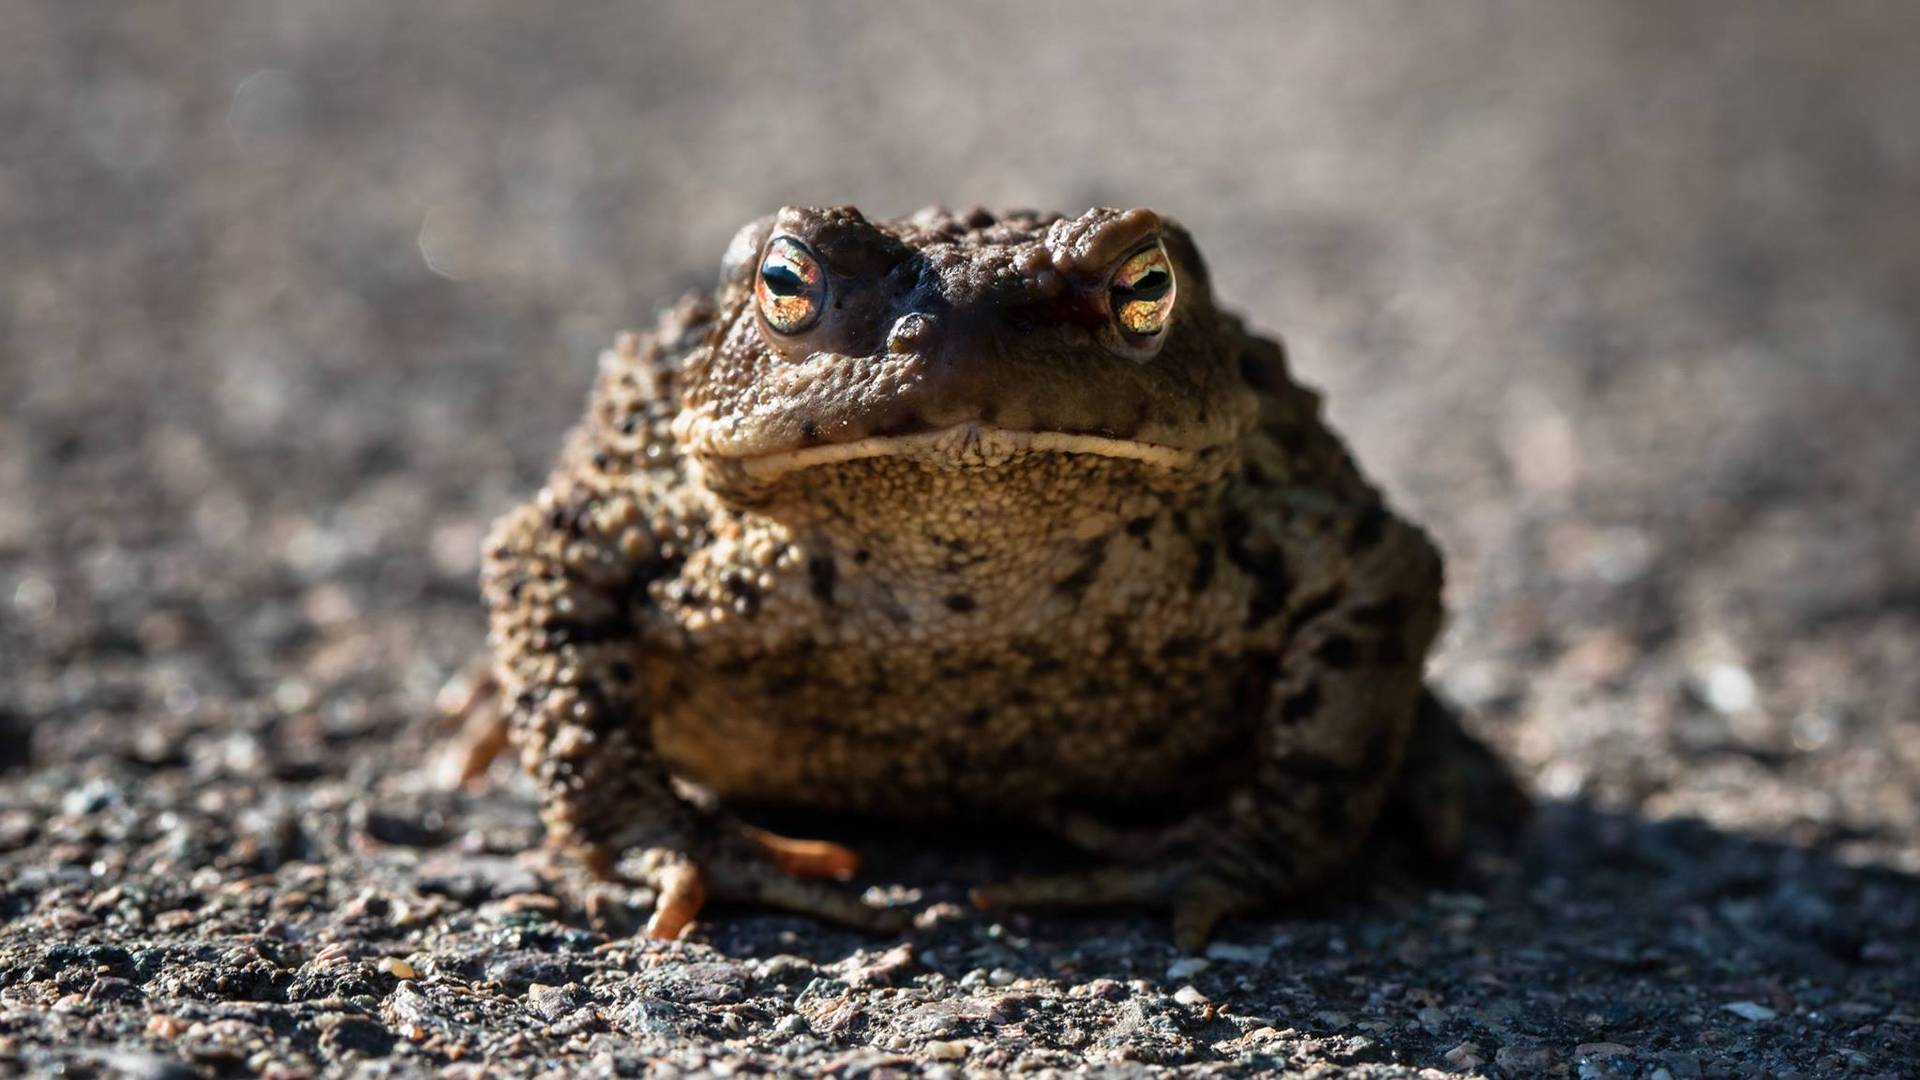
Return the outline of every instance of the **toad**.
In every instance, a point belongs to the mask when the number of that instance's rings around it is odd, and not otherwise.
[[[752,902],[871,928],[899,921],[832,882],[854,871],[850,850],[752,829],[721,810],[730,800],[897,817],[1031,821],[1097,853],[1098,869],[979,885],[978,905],[1147,904],[1170,909],[1178,942],[1198,949],[1221,917],[1312,894],[1348,868],[1390,798],[1411,793],[1426,846],[1442,854],[1459,844],[1461,810],[1442,747],[1451,719],[1423,687],[1423,662],[1441,621],[1442,562],[1427,535],[1391,510],[1323,418],[1319,396],[1293,379],[1283,347],[1216,305],[1207,268],[1187,231],[1150,210],[923,212],[879,222],[851,208],[788,208],[744,226],[727,249],[716,290],[688,298],[604,354],[588,407],[541,492],[498,522],[485,544],[483,582],[498,721],[538,785],[549,839],[598,873],[642,880],[658,894],[648,933],[677,936],[709,897]],[[720,800],[710,805],[682,795],[689,782]]]

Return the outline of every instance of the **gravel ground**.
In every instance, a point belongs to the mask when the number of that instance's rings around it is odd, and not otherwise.
[[[733,1073],[857,1076],[1015,1072],[1642,1077],[1920,1076],[1920,306],[1920,7],[1905,4],[1319,5],[944,5],[198,3],[0,4],[0,1072],[132,1076]],[[480,644],[475,548],[486,522],[533,486],[581,402],[597,347],[711,273],[734,226],[783,202],[846,202],[891,214],[922,204],[1152,204],[1192,226],[1230,299],[1284,334],[1370,467],[1449,549],[1455,619],[1435,677],[1539,796],[1525,833],[1436,885],[1385,867],[1319,909],[1231,925],[1205,959],[1181,959],[1149,915],[988,920],[957,905],[964,882],[1044,857],[978,836],[867,835],[873,882],[927,909],[910,936],[878,941],[767,913],[721,912],[671,946],[631,938],[640,898],[588,887],[541,860],[527,787],[504,773],[484,795],[433,789],[434,691]]]

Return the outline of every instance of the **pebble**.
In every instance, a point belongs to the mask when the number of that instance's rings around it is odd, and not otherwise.
[[[578,988],[574,984],[554,985],[535,983],[529,986],[526,994],[529,1010],[550,1023],[555,1022],[568,1015],[580,1006],[580,996]]]
[[[1632,1050],[1625,1045],[1611,1042],[1582,1043],[1575,1047],[1574,1054],[1576,1058],[1603,1058],[1631,1056]]]
[[[927,1043],[924,1048],[924,1055],[932,1060],[941,1061],[958,1060],[966,1057],[973,1045],[965,1040],[935,1040]]]
[[[1018,976],[1012,971],[1003,967],[993,968],[987,977],[987,982],[996,987],[1008,986],[1017,980]]]
[[[1183,957],[1176,960],[1168,966],[1165,977],[1170,981],[1184,981],[1208,969],[1211,965],[1209,960],[1199,957]]]
[[[406,960],[394,957],[383,957],[379,962],[380,969],[400,980],[411,980],[417,978],[417,971]]]
[[[1199,1006],[1207,1003],[1211,1000],[1195,987],[1191,985],[1184,985],[1173,996],[1175,1001],[1183,1005],[1192,1006]]]
[[[1716,663],[1695,674],[1695,681],[1702,698],[1716,711],[1724,715],[1734,714],[1752,707],[1757,700],[1757,687],[1752,675],[1743,667],[1728,663]]]
[[[1486,1063],[1481,1049],[1475,1042],[1461,1042],[1443,1055],[1443,1059],[1456,1071],[1467,1071],[1477,1069]]]
[[[1751,1001],[1738,1001],[1724,1005],[1723,1009],[1751,1022],[1761,1022],[1775,1019],[1779,1014],[1773,1009]]]
[[[791,1038],[809,1032],[809,1026],[805,1018],[797,1014],[790,1014],[781,1020],[774,1028],[774,1034]]]

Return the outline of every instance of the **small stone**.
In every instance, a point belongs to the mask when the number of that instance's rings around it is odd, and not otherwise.
[[[971,1043],[965,1040],[935,1040],[927,1043],[924,1048],[924,1053],[930,1060],[947,1061],[965,1058],[971,1049]]]
[[[844,979],[850,987],[861,988],[892,986],[901,974],[912,968],[917,963],[912,943],[902,943],[869,961],[864,953],[844,963]]]
[[[809,1031],[809,1026],[805,1018],[797,1014],[790,1014],[782,1019],[774,1028],[774,1033],[779,1036],[786,1037],[792,1037],[804,1034]]]
[[[1183,1005],[1196,1006],[1207,1004],[1210,1000],[1207,996],[1192,985],[1187,985],[1181,987],[1173,996],[1175,1001]]]
[[[1773,1009],[1751,1001],[1738,1001],[1724,1005],[1723,1009],[1751,1022],[1762,1022],[1777,1018],[1778,1013]]]
[[[1752,707],[1757,699],[1757,686],[1752,676],[1744,667],[1728,663],[1715,663],[1695,675],[1696,683],[1701,696],[1714,710],[1723,714],[1734,714]]]
[[[1199,957],[1182,957],[1169,965],[1166,972],[1167,980],[1176,982],[1186,980],[1208,969],[1211,965],[1209,960]]]
[[[1017,975],[1011,970],[1004,968],[995,968],[987,975],[987,980],[992,986],[1003,987],[1011,984],[1017,979]]]
[[[1451,1016],[1446,1010],[1435,1007],[1427,1007],[1419,1010],[1416,1017],[1421,1026],[1431,1032],[1439,1032],[1448,1022]]]
[[[188,1025],[178,1018],[165,1014],[155,1014],[149,1018],[145,1029],[147,1034],[156,1038],[170,1041],[178,1037],[186,1031]]]
[[[576,1010],[582,1004],[578,987],[572,984],[557,986],[535,983],[527,989],[527,1001],[530,1010],[551,1024]]]
[[[678,1029],[677,1016],[678,1010],[672,1003],[647,995],[639,995],[622,1008],[615,1018],[617,1027],[629,1034],[661,1038],[674,1036]]]
[[[1664,1067],[1656,1067],[1649,1075],[1649,1080],[1674,1080],[1673,1074]]]
[[[415,969],[406,960],[394,957],[382,957],[377,965],[381,970],[394,977],[401,980],[412,980],[418,977]]]
[[[1575,1058],[1596,1058],[1627,1057],[1632,1055],[1631,1049],[1624,1045],[1611,1042],[1582,1043],[1575,1047],[1574,1054]]]
[[[1113,1001],[1126,997],[1126,987],[1116,980],[1109,978],[1095,978],[1085,983],[1077,984],[1068,989],[1067,994],[1068,998],[1090,998]]]
[[[1454,1071],[1469,1071],[1477,1069],[1486,1063],[1481,1049],[1475,1042],[1461,1042],[1443,1055],[1443,1059]]]
[[[351,1053],[377,1058],[390,1052],[394,1042],[394,1036],[381,1025],[361,1016],[335,1012],[320,1015],[314,1022],[320,1033],[319,1045],[323,1052],[336,1055]]]
[[[99,919],[77,908],[61,907],[50,913],[48,919],[56,929],[71,932],[97,925]]]
[[[1327,1010],[1315,1013],[1315,1018],[1328,1029],[1337,1030],[1347,1027],[1351,1022],[1351,1018],[1347,1014],[1337,1011]]]

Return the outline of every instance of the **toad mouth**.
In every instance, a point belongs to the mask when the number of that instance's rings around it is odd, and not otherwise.
[[[972,422],[931,431],[897,436],[876,436],[740,458],[738,465],[746,475],[761,481],[811,467],[879,457],[925,457],[967,464],[997,465],[1025,453],[1075,454],[1136,461],[1167,469],[1180,469],[1194,464],[1197,452],[1160,444],[1096,435],[1048,431],[1007,430]]]

